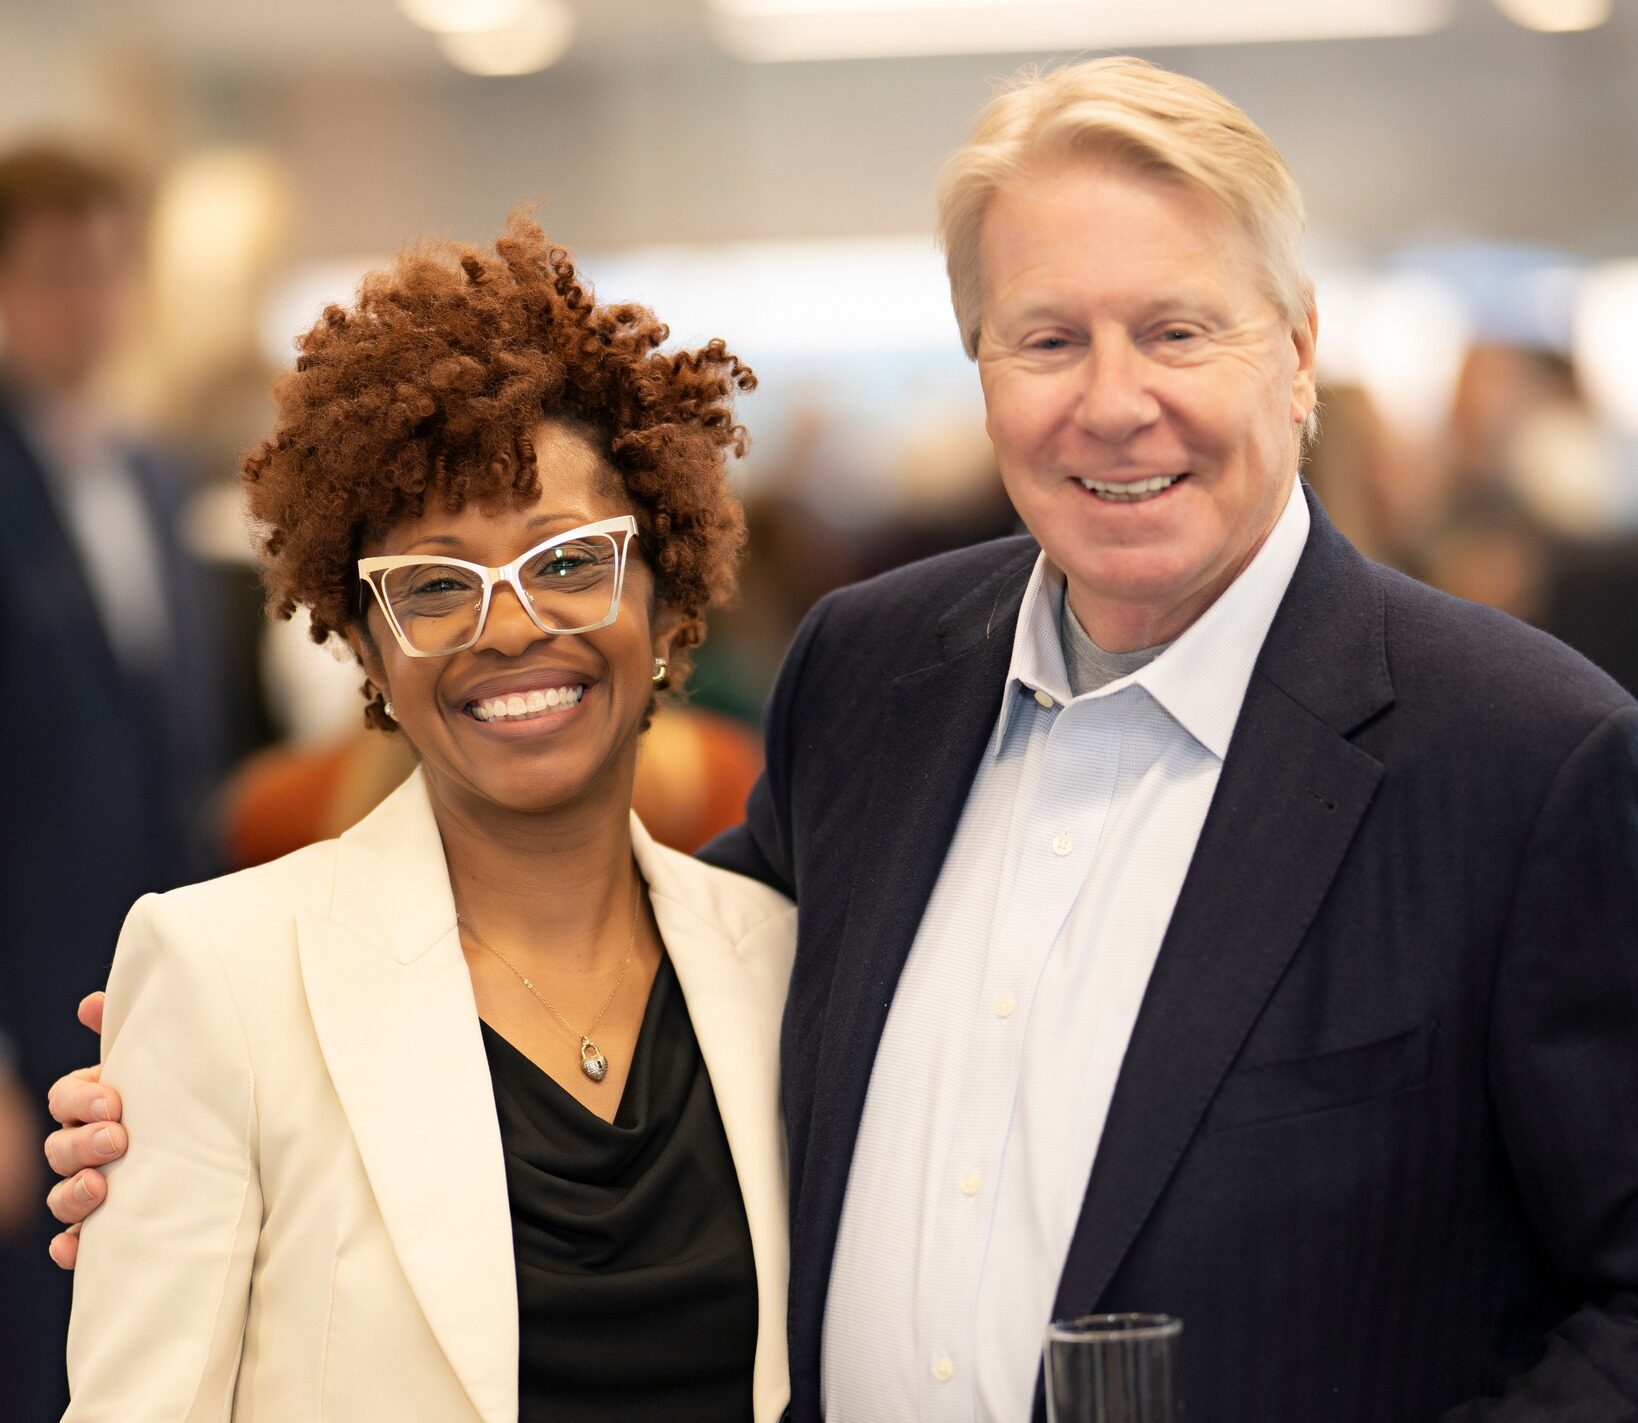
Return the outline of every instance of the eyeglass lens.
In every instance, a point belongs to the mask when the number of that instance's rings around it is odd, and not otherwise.
[[[617,546],[611,535],[594,534],[541,551],[521,567],[518,577],[539,624],[553,632],[572,632],[602,623],[612,611],[616,584]],[[476,640],[483,603],[483,577],[471,569],[430,560],[387,570],[380,585],[393,616],[408,641],[417,651],[432,653],[454,651]]]

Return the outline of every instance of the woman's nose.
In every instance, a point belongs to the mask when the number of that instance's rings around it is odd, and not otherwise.
[[[510,583],[501,582],[493,589],[487,615],[477,646],[490,648],[509,656],[519,654],[534,642],[547,635],[535,624],[520,597]]]

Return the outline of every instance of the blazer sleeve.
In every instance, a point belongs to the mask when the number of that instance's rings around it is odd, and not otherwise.
[[[68,1344],[68,1369],[72,1398],[64,1423],[218,1423],[231,1413],[262,1208],[255,1149],[257,1123],[250,1054],[224,966],[203,929],[174,896],[147,896],[132,909],[121,936],[109,982],[104,1038],[104,1071],[121,1089],[131,1144],[129,1155],[109,1169],[108,1201],[83,1227]]]
[[[1490,1074],[1496,1110],[1527,1212],[1575,1308],[1549,1335],[1541,1361],[1494,1398],[1470,1402],[1445,1414],[1446,1423],[1613,1423],[1638,1417],[1638,708],[1629,704],[1608,715],[1563,763],[1545,799],[1518,876],[1493,1008]]]

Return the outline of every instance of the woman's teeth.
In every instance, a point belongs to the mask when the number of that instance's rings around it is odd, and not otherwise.
[[[1079,481],[1086,489],[1102,499],[1117,502],[1135,502],[1150,498],[1172,486],[1183,476],[1159,476],[1142,480],[1126,482],[1109,482],[1084,478]]]
[[[480,721],[492,721],[526,719],[579,704],[586,687],[582,684],[502,697],[487,698],[470,705],[471,714]]]

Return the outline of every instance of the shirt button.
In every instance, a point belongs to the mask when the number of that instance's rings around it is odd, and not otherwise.
[[[994,1009],[997,1016],[1004,1019],[1010,1017],[1015,1010],[1016,1002],[1012,994],[1003,994],[995,1002]]]
[[[1058,833],[1052,841],[1052,849],[1055,855],[1060,857],[1067,856],[1073,849],[1073,840],[1069,832],[1065,830]]]
[[[977,1195],[982,1187],[982,1178],[978,1172],[969,1172],[962,1179],[960,1184],[963,1194],[969,1197]]]
[[[932,1375],[935,1380],[942,1383],[950,1381],[955,1371],[953,1361],[946,1356],[941,1356],[932,1364]]]
[[[1052,709],[1054,705],[1054,700],[1050,694],[1040,690],[1036,690],[1033,695],[1036,702],[1042,707],[1046,709]]]

